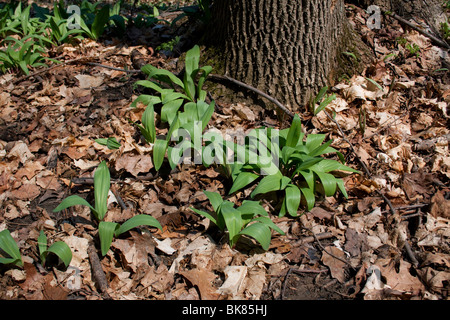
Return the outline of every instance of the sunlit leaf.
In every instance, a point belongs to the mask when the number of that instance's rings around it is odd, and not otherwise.
[[[14,264],[21,267],[23,266],[23,264],[19,249],[16,242],[15,241],[12,237],[9,231],[9,230],[6,229],[0,232],[0,249],[6,253],[9,257],[0,257],[0,263],[3,264]]]
[[[99,165],[95,171],[94,176],[94,189],[95,209],[94,214],[95,212],[96,217],[100,222],[104,217],[107,211],[107,200],[110,187],[110,174],[109,170],[105,161],[102,161]]]
[[[101,221],[99,224],[99,226],[98,230],[100,239],[101,250],[103,257],[107,253],[111,245],[116,229],[120,227],[118,223]]]
[[[155,227],[161,230],[162,232],[162,227],[158,221],[158,220],[153,217],[149,215],[141,214],[142,215],[137,215],[129,219],[120,226],[115,232],[115,236],[117,236],[130,230],[139,226],[147,225],[148,226]]]

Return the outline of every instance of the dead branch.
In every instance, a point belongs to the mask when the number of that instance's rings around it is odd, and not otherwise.
[[[221,80],[225,80],[235,84],[239,86],[254,92],[268,100],[273,103],[291,117],[294,117],[294,113],[291,111],[280,102],[276,99],[257,89],[252,86],[225,75],[210,74],[209,77],[211,79]]]
[[[431,34],[422,28],[411,23],[410,22],[394,13],[388,13],[386,12],[385,14],[394,18],[400,22],[404,24],[417,31],[431,40],[436,44],[444,48],[449,49],[450,49],[450,45],[448,44],[444,41]]]
[[[107,291],[108,285],[107,281],[106,276],[103,270],[96,250],[94,246],[91,244],[88,249],[88,254],[90,262],[92,268],[92,272],[94,279],[98,286],[103,296],[106,300],[110,300],[112,299],[109,295]]]

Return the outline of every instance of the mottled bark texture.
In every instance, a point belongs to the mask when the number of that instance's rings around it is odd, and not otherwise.
[[[326,84],[331,71],[337,66],[337,54],[342,50],[343,36],[347,31],[344,0],[297,0],[293,1],[279,0],[216,0],[213,4],[213,17],[210,30],[212,44],[223,54],[225,74],[255,87],[278,99],[292,110],[299,110]]]

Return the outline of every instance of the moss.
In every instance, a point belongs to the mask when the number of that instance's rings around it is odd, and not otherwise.
[[[356,32],[350,25],[347,25],[344,30],[344,34],[342,38],[342,43],[337,49],[335,61],[336,67],[330,73],[329,78],[330,86],[345,79],[350,79],[353,75],[362,73],[366,66],[370,64],[374,57],[373,53],[368,46],[364,43]]]

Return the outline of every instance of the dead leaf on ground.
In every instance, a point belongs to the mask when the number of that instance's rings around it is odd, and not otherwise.
[[[432,203],[431,211],[431,215],[436,218],[439,217],[450,218],[450,200],[445,199],[442,191],[438,191],[433,197],[431,201]]]
[[[399,264],[397,267],[395,260],[389,259],[379,259],[375,263],[380,269],[382,276],[386,279],[386,283],[390,288],[395,290],[413,293],[414,295],[418,295],[425,290],[424,286],[418,278],[418,277],[412,275],[410,270],[411,268],[411,264],[403,260],[399,260]]]
[[[327,252],[323,251],[322,257],[322,261],[325,265],[329,267],[332,277],[336,279],[341,283],[345,283],[345,268],[346,264],[342,261],[335,258],[327,253],[328,252],[341,259],[345,259],[346,257],[344,252],[338,248],[333,246],[327,246],[325,248]]]
[[[178,273],[187,279],[192,285],[197,287],[199,291],[200,297],[203,300],[217,300],[220,295],[217,291],[213,284],[216,279],[216,275],[212,271],[205,269],[193,269],[191,270],[179,271]]]

